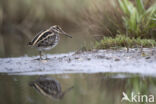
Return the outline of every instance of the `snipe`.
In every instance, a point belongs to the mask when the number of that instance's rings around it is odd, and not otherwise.
[[[62,34],[71,38],[72,38],[72,37],[62,30],[58,25],[54,25],[47,29],[38,33],[31,42],[28,43],[28,45],[34,48],[37,48],[39,50],[40,58],[41,61],[42,57],[42,52],[46,50],[49,50],[55,47],[58,43],[60,39],[60,36],[58,35]],[[47,56],[46,54],[46,58],[47,60]]]
[[[70,91],[72,88],[73,90],[73,86],[67,89],[63,92],[62,93],[62,89],[60,83],[56,80],[55,79],[43,76],[40,76],[37,80],[30,82],[29,85],[34,88],[38,91],[40,91],[38,92],[50,98],[58,99],[62,99],[66,93]]]

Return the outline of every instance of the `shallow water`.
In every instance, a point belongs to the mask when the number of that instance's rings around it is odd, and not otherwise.
[[[14,76],[6,75],[0,75],[0,81],[1,79],[0,86],[0,104],[53,104],[51,103],[58,104],[110,104],[121,104],[121,101],[123,95],[122,94],[124,91],[129,97],[131,92],[140,93],[140,95],[145,95],[145,94],[149,95],[151,94],[155,96],[156,96],[156,78],[140,76],[141,75],[122,73],[99,73],[95,74],[68,74],[48,75],[47,77],[53,78],[58,81],[61,85],[63,91],[68,88],[72,86],[74,87],[72,90],[65,94],[64,98],[59,100],[54,98],[52,99],[39,93],[33,88],[29,86],[30,81],[33,81],[39,77],[40,76],[20,76],[12,75]],[[122,102],[124,104],[129,104],[128,100]],[[154,103],[149,103],[152,104],[156,104]],[[138,103],[136,104],[140,104],[142,103]]]

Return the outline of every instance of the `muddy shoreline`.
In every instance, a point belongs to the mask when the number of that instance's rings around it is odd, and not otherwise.
[[[26,56],[25,57],[9,58],[0,58],[0,73],[14,74],[23,75],[28,75],[47,74],[51,74],[72,73],[90,73],[111,72],[117,72],[136,73],[145,75],[149,75],[156,76],[156,48],[144,48],[142,53],[141,54],[140,49],[135,48],[137,49],[132,48],[134,49],[130,49],[129,53],[126,52],[126,49],[116,50],[96,50],[84,52],[79,51],[77,52],[73,52],[65,54],[54,54],[52,55],[48,54],[48,58],[50,58],[48,61],[44,60],[40,61],[36,60],[39,56],[30,57]]]

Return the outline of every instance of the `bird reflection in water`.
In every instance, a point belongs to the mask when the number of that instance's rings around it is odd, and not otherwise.
[[[30,82],[29,85],[34,88],[40,93],[44,95],[49,97],[50,98],[58,99],[62,99],[66,93],[70,91],[72,88],[73,90],[73,86],[67,89],[63,92],[62,91],[61,84],[56,80],[52,78],[43,76],[40,76],[37,80]]]

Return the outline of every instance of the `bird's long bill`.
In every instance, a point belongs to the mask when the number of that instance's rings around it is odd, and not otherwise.
[[[71,38],[73,37],[69,35],[65,32],[63,32],[63,35],[67,36]]]

